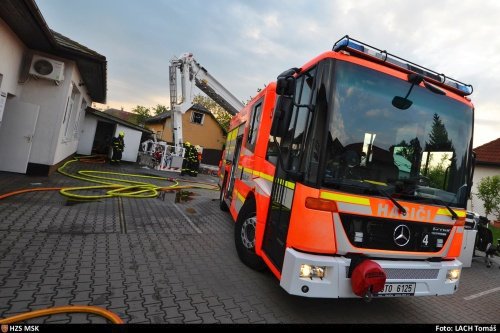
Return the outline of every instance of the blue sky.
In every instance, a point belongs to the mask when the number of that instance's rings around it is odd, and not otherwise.
[[[349,1],[319,0],[60,0],[36,0],[49,27],[106,56],[108,61],[108,83],[107,106],[129,110],[138,105],[150,107],[160,104],[169,105],[168,67],[170,58],[192,51],[196,60],[240,100],[246,100],[283,71],[291,67],[299,67],[317,54],[330,49],[335,41],[347,34],[365,42],[474,86],[474,92],[471,97],[476,108],[474,147],[500,137],[500,1],[444,0],[440,1],[364,0]]]

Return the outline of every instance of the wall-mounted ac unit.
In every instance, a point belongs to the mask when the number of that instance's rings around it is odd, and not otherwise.
[[[37,77],[57,81],[64,81],[64,62],[63,62],[35,54],[32,59],[29,74],[35,75]]]

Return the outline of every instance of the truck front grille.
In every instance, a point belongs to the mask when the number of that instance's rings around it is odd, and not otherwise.
[[[389,280],[420,280],[437,279],[439,273],[439,269],[414,269],[392,268],[384,268],[384,272],[386,273],[386,278]],[[346,277],[349,278],[349,267],[346,267]]]
[[[453,226],[437,224],[378,218],[341,213],[340,216],[344,230],[352,245],[361,248],[401,251],[426,252],[437,252],[443,247],[447,240]],[[395,239],[402,234],[404,235],[398,239]]]

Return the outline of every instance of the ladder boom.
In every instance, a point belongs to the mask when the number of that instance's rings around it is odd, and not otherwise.
[[[239,100],[194,59],[192,53],[185,53],[179,58],[174,58],[170,60],[169,74],[170,90],[170,96],[172,115],[172,120],[173,139],[176,153],[179,155],[183,148],[182,115],[192,107],[193,103],[193,86],[195,85],[219,105],[232,115],[236,114],[244,107],[243,103]],[[179,70],[180,76],[181,93],[178,95],[178,81],[177,76]]]

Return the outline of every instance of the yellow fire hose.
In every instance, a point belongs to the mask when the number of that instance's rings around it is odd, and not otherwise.
[[[63,306],[37,310],[20,314],[3,319],[0,319],[0,324],[10,324],[27,320],[40,317],[64,313],[86,313],[98,315],[107,319],[115,324],[123,324],[123,320],[119,316],[112,312],[103,308],[95,306],[80,306]]]
[[[63,188],[59,187],[41,188],[35,188],[18,190],[0,195],[0,200],[15,195],[30,192],[59,190],[60,194],[74,201],[89,201],[114,197],[143,198],[153,198],[158,197],[160,191],[173,191],[196,188],[210,190],[219,190],[219,185],[188,180],[181,181],[190,185],[179,185],[180,180],[175,178],[113,172],[86,170],[80,170],[75,174],[70,173],[64,169],[73,162],[93,163],[103,163],[103,156],[90,156],[78,158],[77,157],[67,162],[57,170],[58,172],[72,178],[99,184],[94,186],[83,186]],[[110,177],[112,176],[125,177],[141,179],[153,179],[159,181],[165,181],[173,183],[171,186],[159,186],[146,182],[120,178]],[[94,195],[85,195],[74,193],[88,190],[107,190],[104,194]]]
[[[97,158],[97,163],[101,163],[103,157],[95,156],[91,156],[83,158],[75,158],[67,162],[57,170],[58,172],[72,178],[97,183],[102,185],[64,188],[59,191],[62,195],[74,200],[93,200],[114,197],[145,198],[151,198],[158,197],[160,191],[171,191],[190,188],[198,188],[210,190],[219,190],[218,185],[200,182],[182,180],[191,184],[180,186],[178,179],[164,177],[101,171],[85,170],[80,170],[75,174],[71,174],[65,170],[68,165],[81,160],[90,163],[93,158]],[[172,185],[163,187],[142,181],[119,178],[115,178],[115,176],[132,178],[137,179],[153,179],[159,181],[165,181],[175,183]],[[73,193],[87,190],[107,190],[105,194],[93,195],[85,195]]]

